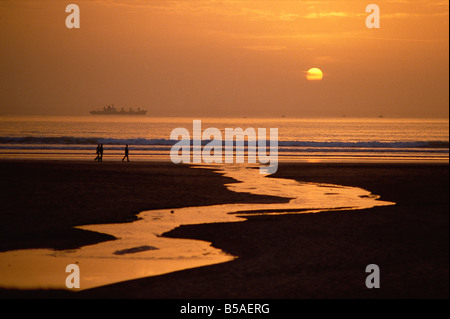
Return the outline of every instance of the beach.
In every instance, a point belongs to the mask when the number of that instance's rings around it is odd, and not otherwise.
[[[178,271],[163,275],[133,280],[77,292],[54,290],[0,290],[1,297],[124,298],[176,299],[207,298],[268,298],[299,299],[320,298],[448,298],[448,164],[412,163],[281,163],[274,177],[288,178],[306,182],[316,182],[361,187],[397,205],[360,210],[276,216],[248,216],[244,222],[206,224],[181,226],[163,235],[167,237],[201,239],[238,258],[230,262]],[[232,192],[225,187],[231,180],[208,169],[191,168],[186,165],[152,162],[90,162],[86,161],[2,160],[0,166],[5,187],[2,193],[1,251],[30,248],[72,249],[103,241],[114,240],[113,236],[71,228],[78,225],[129,222],[136,219],[136,214],[144,210],[230,203],[257,203],[286,202],[285,198],[263,196]],[[381,275],[381,289],[367,289],[365,267],[370,264],[378,264]]]
[[[393,312],[379,307],[381,299],[398,306],[403,319],[406,310],[416,313],[422,300],[427,317],[449,298],[449,1],[383,1],[364,4],[360,1],[151,1],[107,0],[66,3],[60,1],[0,0],[1,59],[0,146],[0,297],[16,314],[23,309],[39,314],[39,307],[23,307],[23,299],[69,301],[67,309],[75,309],[87,299],[88,314],[95,317],[91,310],[119,312],[122,298],[127,317],[142,304],[140,316],[172,318],[207,317],[286,318],[330,314],[383,317]],[[44,301],[45,312],[59,312]],[[413,299],[412,305],[397,301]],[[346,301],[357,300],[355,308]]]

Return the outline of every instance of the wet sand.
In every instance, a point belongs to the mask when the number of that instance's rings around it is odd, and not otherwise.
[[[285,298],[291,299],[314,298],[448,298],[448,184],[448,165],[414,164],[281,164],[275,177],[362,187],[381,196],[382,200],[397,202],[396,206],[376,207],[368,210],[280,216],[249,216],[245,222],[181,226],[165,236],[208,240],[216,247],[240,258],[230,262],[120,283],[75,293],[60,291],[26,291],[0,290],[0,297],[151,298]],[[277,198],[233,193],[224,187],[222,183],[231,181],[210,171],[159,163],[109,163],[25,161],[1,161],[0,165],[3,179],[8,186],[2,194],[1,250],[22,248],[43,247],[66,249],[113,238],[105,235],[74,229],[70,226],[132,220],[137,212],[150,209],[237,202],[284,201]],[[367,289],[365,285],[365,266],[376,263],[381,269],[381,289]]]

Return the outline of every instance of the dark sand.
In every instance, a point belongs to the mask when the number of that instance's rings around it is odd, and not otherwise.
[[[4,185],[0,194],[0,208],[2,220],[0,227],[0,251],[28,248],[42,248],[69,249],[96,242],[114,239],[112,236],[71,228],[78,225],[131,221],[136,220],[136,214],[145,210],[177,207],[206,205],[220,203],[281,201],[276,197],[268,197],[235,193],[227,190],[224,184],[235,180],[222,177],[210,170],[192,169],[187,166],[164,163],[120,162],[54,161],[23,161],[0,161],[1,180]]]
[[[361,187],[381,196],[382,200],[394,201],[398,205],[355,211],[277,216],[251,216],[244,222],[182,226],[166,234],[171,237],[195,238],[210,241],[215,246],[240,257],[235,261],[125,282],[75,293],[59,291],[22,291],[0,290],[0,297],[152,298],[349,298],[448,298],[449,227],[448,198],[449,185],[448,164],[281,164],[275,177],[292,178],[303,181],[322,182]],[[146,163],[113,163],[14,161],[0,161],[0,165],[4,190],[1,195],[1,250],[35,247],[71,248],[101,240],[110,240],[110,236],[70,229],[75,225],[131,220],[140,210],[234,202],[258,202],[278,199],[232,193],[223,187],[224,178],[208,170],[191,169],[170,164]],[[376,263],[381,269],[381,289],[367,289],[365,285],[365,266]]]

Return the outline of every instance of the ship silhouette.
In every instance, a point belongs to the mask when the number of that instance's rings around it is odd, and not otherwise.
[[[104,106],[103,110],[96,110],[90,111],[90,114],[95,115],[146,115],[147,111],[139,108],[138,107],[136,111],[132,108],[129,108],[129,110],[125,110],[123,106],[120,110],[114,107],[114,105],[109,105],[105,107]]]

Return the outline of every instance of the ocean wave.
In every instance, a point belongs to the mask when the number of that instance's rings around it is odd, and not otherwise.
[[[65,136],[59,137],[42,137],[29,136],[25,137],[0,137],[0,144],[21,144],[34,145],[38,144],[43,145],[56,145],[60,144],[67,145],[95,145],[99,144],[124,145],[126,144],[131,145],[172,145],[177,142],[172,140],[166,139],[146,139],[142,138],[126,139],[107,138],[83,137],[69,137]]]
[[[173,145],[178,141],[167,139],[155,139],[135,138],[129,139],[107,138],[83,137],[70,137],[66,136],[56,137],[44,137],[29,136],[25,137],[0,137],[0,144],[3,144],[3,149],[7,145],[15,144],[24,146],[39,145],[42,147],[52,145],[52,147],[59,147],[56,145],[69,145],[73,146],[78,145],[95,145],[99,144],[110,145],[123,145],[127,144],[131,146],[169,146]],[[380,149],[410,149],[414,148],[431,149],[449,149],[449,141],[369,141],[347,142],[338,142],[332,141],[328,142],[306,141],[278,141],[278,146],[288,148],[292,147],[305,149],[309,148],[328,149],[338,148],[343,149],[361,148]],[[200,144],[205,145],[209,143],[209,140],[202,140]],[[270,146],[270,141],[267,141],[267,146]],[[246,140],[243,145],[248,145]],[[191,139],[191,144],[194,142]]]
[[[329,147],[352,148],[449,148],[449,141],[400,141],[388,142],[372,141],[350,142],[326,142],[304,141],[287,141],[285,142],[279,142],[279,146],[285,146],[308,147]]]

